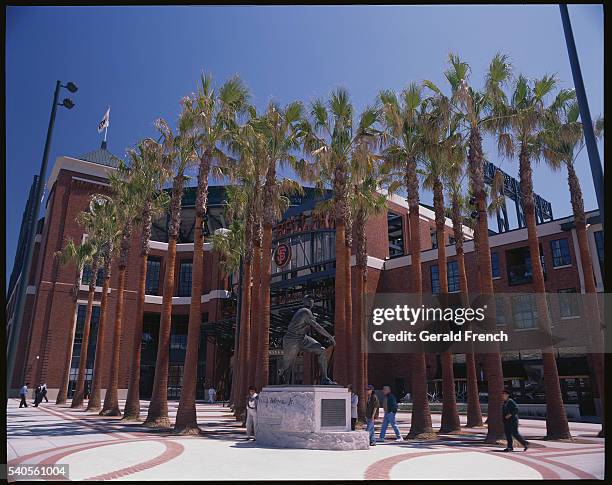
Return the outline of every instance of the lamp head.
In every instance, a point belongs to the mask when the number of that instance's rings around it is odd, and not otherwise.
[[[61,104],[61,106],[63,106],[67,108],[68,109],[72,109],[75,105],[75,103],[69,98],[65,98]]]
[[[76,84],[72,82],[68,82],[65,87],[72,93],[74,93],[78,91],[78,88]]]

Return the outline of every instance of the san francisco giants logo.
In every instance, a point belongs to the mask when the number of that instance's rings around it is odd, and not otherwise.
[[[291,258],[291,249],[289,245],[283,243],[278,245],[275,252],[274,257],[275,264],[279,267],[283,267],[287,265]]]

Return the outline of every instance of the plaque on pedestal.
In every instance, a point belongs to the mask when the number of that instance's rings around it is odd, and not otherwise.
[[[299,448],[341,450],[369,449],[369,434],[364,431],[351,431],[350,422],[350,394],[345,387],[333,385],[283,385],[264,387],[258,398],[256,439],[259,445],[287,448]]]

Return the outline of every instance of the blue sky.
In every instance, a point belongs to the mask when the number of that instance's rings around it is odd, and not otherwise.
[[[487,63],[498,50],[510,56],[516,71],[531,77],[557,72],[563,87],[574,87],[557,5],[525,6],[503,6],[283,7],[8,7],[6,22],[7,178],[6,211],[7,281],[12,268],[22,214],[33,175],[39,172],[55,80],[74,81],[80,88],[73,98],[77,106],[70,111],[59,109],[51,150],[48,173],[58,155],[78,156],[99,147],[102,138],[95,130],[107,106],[111,106],[108,149],[120,156],[139,139],[153,134],[153,120],[161,116],[173,123],[179,111],[179,98],[194,91],[202,69],[212,72],[218,83],[238,73],[250,88],[254,104],[262,109],[271,98],[284,104],[297,99],[307,102],[340,86],[347,87],[357,110],[371,103],[381,88],[400,90],[409,82],[429,79],[442,85],[448,52],[456,52],[472,66],[471,83],[480,87]],[[601,5],[570,5],[569,9],[592,116],[603,113],[603,9]],[[552,173],[542,165],[535,170],[534,189],[553,204],[555,218],[571,212],[564,172]],[[597,207],[585,149],[577,163],[587,210]],[[486,142],[486,153],[492,161],[499,163],[494,143]],[[501,168],[512,174],[517,174],[517,162],[504,160]],[[422,195],[423,202],[431,203],[431,194]],[[599,143],[600,155],[603,161],[603,142]]]

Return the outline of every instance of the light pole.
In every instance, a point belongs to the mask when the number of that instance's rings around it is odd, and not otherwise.
[[[32,216],[29,222],[25,253],[25,258],[20,279],[12,325],[10,331],[7,352],[7,399],[11,388],[16,356],[17,346],[23,325],[23,317],[27,290],[35,242],[37,222],[45,184],[45,177],[52,134],[56,116],[57,106],[63,106],[68,109],[74,108],[74,103],[70,98],[66,98],[58,104],[60,89],[65,87],[70,93],[75,93],[78,89],[75,83],[69,82],[64,86],[58,79],[55,89],[51,113],[45,144],[43,157],[38,178],[35,198],[33,202]]]
[[[567,6],[566,4],[559,4],[565,38],[574,82],[585,139],[595,191],[598,204],[600,217],[602,225],[604,224],[604,196],[603,171],[597,147],[590,113],[575,43]]]

